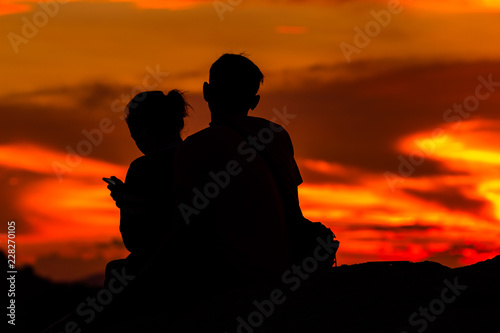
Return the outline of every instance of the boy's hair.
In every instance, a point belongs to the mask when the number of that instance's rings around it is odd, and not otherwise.
[[[256,95],[260,87],[260,84],[263,83],[264,77],[259,68],[250,60],[242,54],[236,54],[226,53],[213,63],[209,72],[209,84],[221,93],[227,96],[234,96],[239,98],[250,97]]]
[[[172,90],[166,95],[161,91],[148,91],[137,94],[128,104],[125,111],[126,117],[125,119],[130,129],[131,133],[137,133],[144,125],[151,130],[151,134],[159,138],[163,136],[171,134],[174,132],[178,133],[184,128],[184,119],[187,115],[189,106],[184,97],[182,92],[178,90]]]

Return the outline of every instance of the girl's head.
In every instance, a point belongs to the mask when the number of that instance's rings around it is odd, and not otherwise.
[[[163,148],[169,145],[180,141],[180,133],[184,126],[184,119],[187,115],[187,110],[189,106],[181,92],[177,90],[172,90],[166,95],[161,91],[148,91],[137,94],[129,103],[126,108],[126,121],[132,137],[141,151],[146,154]]]

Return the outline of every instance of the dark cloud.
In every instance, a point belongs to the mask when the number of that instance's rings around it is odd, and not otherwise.
[[[266,92],[263,88],[261,105],[251,115],[274,118],[273,110],[281,111],[286,107],[288,113],[296,115],[285,127],[291,133],[297,157],[329,161],[377,173],[388,171],[396,173],[400,162],[395,145],[399,139],[411,133],[446,126],[442,116],[446,110],[475,92],[479,75],[486,77],[491,73],[495,81],[500,78],[499,63],[493,62],[411,65],[403,62],[395,63],[391,70],[387,59],[379,62],[365,62],[348,65],[316,65],[303,72],[297,72],[293,75],[300,88]],[[27,94],[3,96],[0,100],[0,109],[5,110],[0,130],[0,143],[29,141],[64,151],[66,146],[74,148],[82,140],[88,140],[81,131],[97,129],[102,118],[110,118],[116,127],[92,152],[92,157],[123,164],[130,162],[139,153],[130,137],[125,123],[120,119],[121,111],[132,94],[133,87],[116,84],[96,82],[92,84],[39,91]],[[186,124],[186,134],[191,134],[207,126],[209,121],[209,113],[200,93],[188,93],[186,95],[194,109]],[[472,117],[476,119],[499,119],[500,94],[496,93],[484,102]],[[424,164],[415,169],[414,177],[451,173],[430,155]],[[320,80],[322,73],[337,80]],[[347,180],[331,179],[340,182]]]
[[[30,142],[66,152],[66,145],[76,150],[79,141],[90,139],[81,132],[85,131],[93,133],[98,130],[102,119],[107,118],[111,120],[114,130],[110,133],[104,133],[100,144],[95,145],[90,157],[105,160],[116,163],[125,164],[134,159],[139,153],[133,141],[130,137],[126,123],[121,118],[126,105],[136,91],[134,87],[109,84],[98,82],[91,84],[85,84],[78,86],[42,90],[24,94],[9,95],[0,98],[0,109],[5,111],[0,129],[0,143],[21,142]],[[185,94],[194,109],[186,125],[186,131],[191,134],[207,126],[209,121],[209,112],[202,112],[204,105],[201,95]]]
[[[128,87],[99,83],[78,86],[38,91],[31,93],[5,96],[0,99],[0,108],[7,111],[4,115],[4,120],[1,125],[0,138],[0,143],[21,142],[29,142],[65,152],[67,145],[76,150],[80,141],[89,141],[88,137],[84,135],[83,131],[94,133],[100,132],[100,122],[106,118],[111,120],[114,130],[110,133],[104,133],[101,140],[98,134],[94,134],[95,142],[92,153],[89,157],[107,160],[118,163],[125,163],[138,154],[129,138],[127,126],[120,117],[128,98],[122,98],[122,95],[131,96],[132,87]]]
[[[280,109],[286,105],[289,113],[298,115],[285,127],[291,134],[294,141],[296,155],[305,158],[318,159],[336,162],[375,172],[390,171],[396,173],[399,163],[396,145],[398,140],[411,133],[439,128],[449,125],[443,119],[444,112],[456,103],[462,103],[467,96],[474,95],[480,75],[487,77],[490,73],[500,81],[500,62],[478,62],[476,63],[465,63],[413,65],[353,80],[341,80],[322,83],[318,81],[315,84],[311,82],[292,92],[275,93],[271,96],[263,96],[258,111],[265,115],[271,116],[273,107]],[[498,119],[500,114],[496,111],[500,108],[500,93],[491,96],[470,119],[476,118]],[[451,172],[437,162],[432,160],[430,155],[422,166],[418,167],[414,176],[435,175]],[[376,68],[378,62],[372,62],[371,67]],[[352,70],[359,74],[359,67]],[[366,63],[359,66],[368,68]],[[297,81],[302,77],[298,74]]]
[[[360,184],[360,179],[347,176],[348,175],[341,175],[327,174],[314,171],[301,166],[299,162],[299,168],[301,175],[303,179],[307,180],[307,183],[314,184],[322,184],[326,183],[333,184],[338,184],[349,185]]]
[[[84,259],[80,257],[64,257],[54,253],[54,254],[39,257],[33,266],[34,270],[41,276],[60,281],[77,281],[98,273],[102,273],[105,269],[108,260],[100,256],[92,258]]]
[[[412,189],[403,189],[403,191],[420,199],[433,203],[437,203],[450,210],[479,213],[488,211],[491,215],[486,218],[494,219],[492,202],[484,200],[471,199],[462,194],[459,188],[441,186],[439,189],[434,191],[430,190],[423,191]]]
[[[372,230],[384,232],[402,233],[417,232],[424,232],[432,230],[441,230],[442,228],[438,226],[432,225],[415,224],[407,225],[392,226],[384,225],[360,224],[354,224],[356,225],[351,225],[344,227],[348,230],[351,231],[368,230]]]
[[[52,253],[45,255],[40,255],[32,266],[39,275],[60,281],[79,281],[97,274],[100,275],[104,272],[106,265],[110,260],[103,255],[110,252],[116,255],[123,252],[125,248],[121,239],[113,239],[108,242],[86,243],[80,243],[76,242],[69,244],[65,243],[64,246],[69,246],[76,255],[63,255],[56,253]],[[78,255],[78,253],[86,253],[84,257]]]

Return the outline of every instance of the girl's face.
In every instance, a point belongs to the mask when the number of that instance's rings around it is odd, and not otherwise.
[[[153,152],[157,144],[155,139],[151,136],[150,131],[143,125],[137,126],[137,128],[133,130],[130,129],[131,136],[139,149],[143,154],[147,154]]]

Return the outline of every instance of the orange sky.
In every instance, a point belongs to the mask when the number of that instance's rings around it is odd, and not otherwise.
[[[253,115],[271,118],[273,109],[286,109],[298,116],[285,126],[293,138],[296,157],[305,182],[299,190],[305,216],[328,224],[342,242],[338,261],[343,264],[377,260],[433,260],[452,266],[470,264],[500,254],[500,180],[500,150],[495,143],[500,140],[500,85],[500,47],[497,40],[500,1],[401,1],[402,12],[390,15],[390,22],[371,37],[368,45],[356,45],[356,27],[363,30],[375,19],[373,14],[388,10],[388,1],[244,1],[238,5],[216,9],[212,1],[74,1],[44,10],[34,1],[4,1],[0,10],[1,43],[0,66],[4,78],[0,95],[0,168],[2,221],[17,221],[18,263],[32,263],[39,274],[58,280],[74,280],[103,271],[106,261],[126,255],[118,230],[118,212],[100,177],[114,175],[124,179],[128,164],[139,155],[120,116],[124,105],[140,89],[184,89],[193,108],[183,136],[189,135],[207,126],[209,115],[200,93],[210,65],[223,52],[245,52],[259,65],[266,76],[261,103]],[[358,49],[348,60],[339,45],[347,43]],[[454,111],[454,104],[464,104],[475,111]],[[38,22],[34,32],[24,26]],[[78,157],[67,152],[86,152]],[[490,76],[491,85],[483,86]]]

